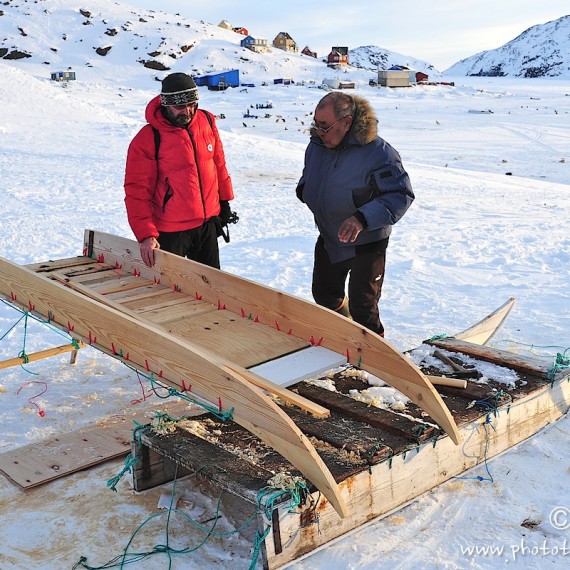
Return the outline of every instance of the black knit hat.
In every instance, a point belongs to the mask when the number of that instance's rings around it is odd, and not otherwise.
[[[190,76],[184,73],[172,73],[163,79],[162,84],[162,90],[160,96],[162,105],[166,106],[187,105],[198,101],[198,91],[194,79]]]

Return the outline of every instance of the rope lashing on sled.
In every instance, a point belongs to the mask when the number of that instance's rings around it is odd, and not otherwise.
[[[218,399],[218,407],[213,406],[203,401],[197,397],[195,399],[187,394],[191,391],[186,386],[181,390],[171,387],[166,386],[155,379],[155,374],[151,372],[149,375],[145,374],[123,360],[123,364],[132,370],[136,372],[139,377],[141,376],[149,381],[150,385],[150,389],[159,399],[166,399],[170,397],[177,397],[189,403],[197,405],[201,407],[213,415],[221,421],[225,421],[232,420],[234,408],[230,408],[227,412],[222,412],[222,404],[221,399]],[[160,394],[158,390],[165,390],[167,394]]]
[[[558,352],[553,367],[549,370],[547,378],[551,381],[551,386],[554,382],[556,374],[562,370],[570,368],[570,357],[566,356],[566,354],[570,349],[570,348],[564,351],[564,354]]]
[[[25,368],[24,364],[28,364],[29,358],[26,352],[26,344],[28,328],[28,320],[29,312],[18,309],[22,312],[22,315],[14,325],[8,329],[5,334],[0,337],[0,342],[24,319],[24,324],[23,345],[22,349],[18,354],[18,358],[22,358],[23,362],[20,366],[24,370],[30,374],[38,375],[37,373],[30,371]]]
[[[435,335],[428,339],[427,340],[426,342],[429,343],[436,340],[440,340],[450,338],[450,336],[444,333],[440,334]]]
[[[492,423],[492,415],[496,418],[498,413],[497,402],[505,394],[501,389],[498,393],[481,400],[477,400],[473,402],[473,405],[480,405],[487,409],[485,420],[482,425],[485,431],[485,444],[483,457],[483,461],[488,477],[483,477],[479,475],[472,477],[464,476],[452,478],[459,479],[467,480],[474,479],[480,481],[487,481],[493,484],[494,480],[489,468],[488,457],[488,453],[490,441],[489,432],[489,426],[496,432],[495,428]]]

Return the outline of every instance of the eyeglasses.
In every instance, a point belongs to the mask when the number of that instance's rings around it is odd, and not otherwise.
[[[190,108],[194,109],[198,106],[198,102],[191,102],[193,103],[189,103],[180,105],[172,105],[171,107],[178,111],[182,111],[188,108]]]
[[[351,115],[347,115],[343,117],[342,117],[336,121],[331,125],[330,126],[325,128],[317,125],[314,120],[311,124],[311,127],[321,133],[326,134],[343,119]]]

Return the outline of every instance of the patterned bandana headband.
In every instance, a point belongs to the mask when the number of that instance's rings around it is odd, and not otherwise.
[[[172,106],[187,105],[198,102],[198,87],[193,87],[193,88],[171,93],[160,93],[161,103],[164,106]]]

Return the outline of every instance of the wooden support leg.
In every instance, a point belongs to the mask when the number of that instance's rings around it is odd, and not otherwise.
[[[70,344],[44,350],[28,355],[25,357],[17,357],[0,362],[0,369],[3,369],[24,364],[35,361],[55,356],[67,352],[72,351],[71,360],[72,365],[75,362],[76,354],[78,350],[76,344]],[[79,343],[80,347],[86,346],[82,343]]]

